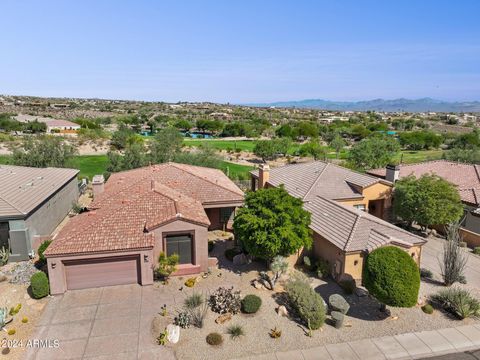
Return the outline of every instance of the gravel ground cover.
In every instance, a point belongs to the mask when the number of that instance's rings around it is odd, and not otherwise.
[[[432,315],[427,315],[421,310],[420,305],[410,309],[390,308],[391,314],[387,316],[379,310],[379,304],[369,296],[347,295],[334,281],[325,281],[310,277],[313,287],[327,302],[330,294],[339,293],[350,303],[350,309],[343,328],[337,329],[330,325],[329,316],[325,325],[320,330],[314,331],[312,337],[307,336],[307,329],[293,319],[277,315],[276,309],[280,304],[284,304],[281,283],[274,292],[263,289],[255,289],[250,282],[257,278],[258,272],[265,269],[263,264],[259,263],[236,266],[224,258],[223,253],[226,246],[232,246],[231,240],[216,245],[212,253],[219,258],[221,268],[213,270],[211,275],[199,281],[191,290],[183,285],[188,277],[174,278],[166,285],[172,293],[172,304],[168,305],[169,312],[167,316],[156,315],[152,323],[152,337],[156,338],[167,325],[172,322],[177,310],[181,309],[185,298],[193,292],[201,293],[207,296],[220,286],[233,287],[241,292],[242,297],[248,294],[256,294],[262,298],[262,305],[259,311],[254,315],[238,314],[233,316],[231,320],[220,325],[214,322],[219,315],[208,310],[204,327],[200,329],[192,327],[180,330],[180,340],[176,345],[168,344],[175,352],[178,359],[222,359],[251,356],[279,351],[308,348],[321,345],[423,330],[429,330],[475,323],[476,320],[468,319],[461,321],[454,319],[439,311],[435,311]],[[222,346],[214,347],[207,344],[205,338],[211,332],[217,332],[223,335],[224,340]],[[246,334],[234,340],[227,333],[227,327],[236,324],[242,325]],[[422,296],[437,290],[442,286],[434,282],[422,282],[421,291]],[[275,327],[283,332],[279,339],[272,339],[268,333]],[[162,284],[157,290],[162,291]]]

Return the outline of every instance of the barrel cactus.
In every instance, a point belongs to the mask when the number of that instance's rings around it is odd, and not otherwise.
[[[329,303],[332,310],[335,311],[341,312],[343,314],[347,314],[348,310],[349,310],[350,306],[346,300],[340,295],[338,294],[334,294],[329,297]]]

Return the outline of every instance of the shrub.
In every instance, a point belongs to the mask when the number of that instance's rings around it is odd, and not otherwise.
[[[322,259],[318,259],[316,263],[316,269],[318,278],[323,279],[327,278],[330,274],[330,266],[328,261]]]
[[[480,247],[476,247],[473,249],[473,253],[477,255],[480,255]]]
[[[440,291],[430,297],[431,301],[441,307],[445,310],[461,319],[480,316],[480,302],[470,294],[470,292],[466,290],[454,287]]]
[[[206,338],[206,342],[210,345],[214,346],[218,346],[222,344],[223,343],[223,339],[222,335],[216,332],[215,332],[208,334]]]
[[[210,296],[208,303],[212,311],[222,314],[226,313],[230,313],[235,314],[239,312],[241,307],[240,291],[233,291],[233,287],[230,288],[220,287]]]
[[[19,302],[15,307],[11,307],[9,311],[9,315],[12,316],[17,315],[20,310],[21,310],[22,306],[21,302],[20,304]]]
[[[186,308],[191,309],[195,308],[203,304],[204,301],[203,296],[203,295],[197,293],[193,293],[193,294],[189,296],[185,299],[184,304]]]
[[[185,286],[190,287],[190,288],[194,286],[196,282],[196,277],[192,277],[192,278],[187,279],[184,284]]]
[[[242,252],[243,251],[239,248],[235,247],[234,248],[230,248],[225,250],[225,256],[228,260],[233,261],[233,258],[237,255],[241,254]]]
[[[427,304],[421,307],[421,308],[424,313],[428,314],[432,314],[434,310],[434,309],[431,304]]]
[[[10,252],[9,248],[2,247],[1,249],[0,247],[0,267],[5,265],[8,263]]]
[[[417,304],[420,282],[420,274],[417,265],[407,252],[393,246],[377,248],[368,255],[365,263],[363,280],[368,291],[382,303],[388,305],[402,307],[411,307]]]
[[[23,323],[28,323],[28,318],[27,317],[23,317],[21,321]]]
[[[243,312],[248,314],[255,313],[258,311],[262,303],[262,301],[260,297],[256,295],[251,294],[244,297],[241,302],[241,308]]]
[[[180,311],[174,319],[174,324],[179,326],[184,329],[185,329],[189,327],[191,323],[191,318],[190,313],[186,311],[182,311],[181,313]]]
[[[420,270],[420,274],[421,278],[431,279],[433,278],[433,274],[430,270],[425,268],[421,268]]]
[[[349,295],[354,293],[354,292],[356,288],[356,284],[355,280],[351,279],[344,279],[339,282],[340,287],[345,291],[345,293]]]
[[[227,333],[232,337],[230,338],[235,339],[241,336],[245,335],[245,333],[243,328],[241,325],[235,324],[237,325],[232,325],[227,328]]]
[[[298,278],[288,281],[285,287],[290,304],[297,313],[305,325],[309,324],[311,329],[315,330],[321,327],[325,320],[325,309],[323,300],[319,294],[317,294],[305,280]]]
[[[46,257],[45,259],[44,253],[47,249],[50,244],[51,244],[52,240],[46,240],[42,242],[38,248],[38,254],[39,260],[41,263],[45,263],[46,261]]]
[[[344,313],[337,311],[332,311],[331,313],[332,319],[334,323],[335,328],[339,329],[340,328],[343,326],[344,318],[345,317]]]
[[[332,294],[329,298],[329,304],[332,310],[340,312],[346,315],[350,307],[349,303],[340,295],[338,294]]]
[[[161,277],[164,281],[167,281],[171,274],[177,270],[177,266],[179,261],[179,257],[178,254],[173,254],[169,256],[168,256],[163,252],[162,251],[159,255],[158,262],[158,266],[156,270],[157,275]]]
[[[198,328],[202,328],[204,323],[204,320],[207,314],[208,310],[208,303],[204,302],[202,304],[194,308],[192,308],[188,309],[189,314],[190,312],[191,324],[194,326]]]
[[[35,299],[39,299],[44,297],[48,295],[49,293],[49,282],[47,277],[45,273],[43,272],[38,272],[34,274],[33,274],[31,278],[31,288],[32,294]]]
[[[443,251],[443,259],[440,263],[441,271],[445,286],[449,286],[460,281],[464,276],[464,272],[467,262],[467,253],[459,245],[461,241],[461,237],[459,231],[460,225],[457,223],[453,223],[446,227],[447,237],[447,241],[444,242]]]

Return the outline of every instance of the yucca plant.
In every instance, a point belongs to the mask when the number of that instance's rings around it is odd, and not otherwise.
[[[228,327],[227,332],[231,337],[233,339],[239,338],[241,336],[245,335],[245,333],[243,327],[240,325],[236,324],[234,325],[230,325],[232,326]]]

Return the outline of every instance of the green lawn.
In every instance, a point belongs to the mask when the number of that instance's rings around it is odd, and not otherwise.
[[[397,156],[396,160],[402,161],[402,163],[415,163],[422,162],[430,160],[436,160],[441,159],[444,151],[442,150],[424,150],[420,151],[402,151],[400,155]]]
[[[227,140],[205,139],[184,139],[184,145],[197,147],[204,144],[208,144],[214,148],[220,150],[231,150],[235,151],[235,149],[239,149],[243,151],[247,151],[252,152],[255,146],[255,141],[245,140]]]

